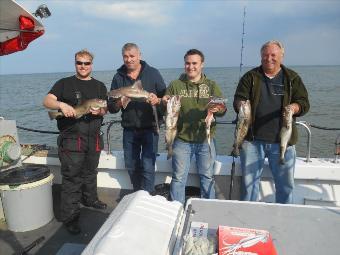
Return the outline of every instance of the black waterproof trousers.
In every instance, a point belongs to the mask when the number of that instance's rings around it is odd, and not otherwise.
[[[103,146],[103,141],[98,132],[92,135],[76,134],[72,133],[62,134],[58,137],[58,153],[61,164],[62,183],[61,194],[61,221],[66,223],[78,219],[80,212],[80,202],[83,201],[90,203],[97,200],[97,168],[100,156],[100,152]]]

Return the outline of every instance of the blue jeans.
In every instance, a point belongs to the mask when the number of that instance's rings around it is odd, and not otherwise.
[[[280,157],[280,144],[277,143],[273,144],[267,143],[263,141],[256,140],[251,142],[247,141],[244,141],[240,155],[242,174],[242,189],[241,200],[248,201],[258,201],[259,186],[264,164],[265,157],[268,157],[269,167],[272,173],[275,185],[276,195],[275,193],[276,203],[280,203],[284,204],[293,202],[294,175],[296,156],[295,146],[288,146],[285,155],[285,163],[281,165],[279,161]]]
[[[201,143],[191,143],[185,142],[177,138],[174,142],[173,147],[172,166],[173,170],[172,179],[170,186],[170,191],[171,199],[178,201],[184,204],[185,200],[185,188],[192,157],[195,155],[196,161],[196,165],[197,169],[200,179],[201,198],[215,198],[214,180],[213,173],[215,160],[216,156],[214,140],[211,138],[211,152],[210,154],[209,146],[207,142]]]
[[[158,143],[159,135],[155,133],[153,129],[146,129],[140,130],[130,129],[124,128],[123,133],[123,144],[125,167],[127,168],[134,191],[143,190],[148,191],[149,193],[154,191],[155,173],[155,166],[156,156],[158,148]]]

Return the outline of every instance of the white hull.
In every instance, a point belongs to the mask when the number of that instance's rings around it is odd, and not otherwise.
[[[306,163],[304,158],[297,158],[295,174],[294,204],[305,204],[335,206],[340,206],[340,164],[331,159],[312,158],[310,162]],[[106,151],[102,151],[98,169],[98,188],[128,189],[132,189],[129,177],[127,171],[124,167],[123,151],[115,151],[108,155]],[[228,198],[229,193],[230,175],[232,164],[232,157],[226,156],[218,156],[216,161],[215,168],[217,198],[224,199]],[[60,184],[61,180],[59,159],[55,156],[40,157],[32,156],[28,158],[23,157],[23,163],[30,163],[48,165],[55,176],[54,182]],[[167,160],[165,152],[160,154],[156,161],[156,184],[171,182],[171,160]],[[266,161],[263,177],[261,182],[260,201],[267,202],[274,202],[274,187],[270,171]],[[235,180],[234,189],[232,199],[239,199],[239,191],[241,176],[240,164],[238,159],[236,159]],[[190,174],[187,185],[199,187],[199,181],[195,166],[194,160],[191,165]]]
[[[20,5],[14,1],[10,0],[0,0],[0,22],[1,26],[0,33],[0,42],[3,42],[9,40],[18,36],[20,32],[20,30],[18,18],[21,15],[29,18],[34,21],[35,29],[34,27],[34,32],[44,30],[44,27],[40,20],[39,20],[26,10]]]

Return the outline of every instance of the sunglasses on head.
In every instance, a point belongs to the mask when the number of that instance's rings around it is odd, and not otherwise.
[[[88,66],[92,64],[92,62],[88,62],[76,61],[76,64],[79,65],[83,65]]]

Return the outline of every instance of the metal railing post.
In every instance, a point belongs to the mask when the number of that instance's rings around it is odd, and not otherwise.
[[[308,137],[307,144],[307,151],[306,160],[305,160],[307,163],[312,161],[310,160],[311,148],[311,131],[309,125],[306,121],[297,121],[296,124],[299,125],[303,126],[306,129]]]
[[[338,163],[338,159],[340,154],[340,134],[336,137],[335,144],[335,148],[334,155],[335,153],[334,163]]]

